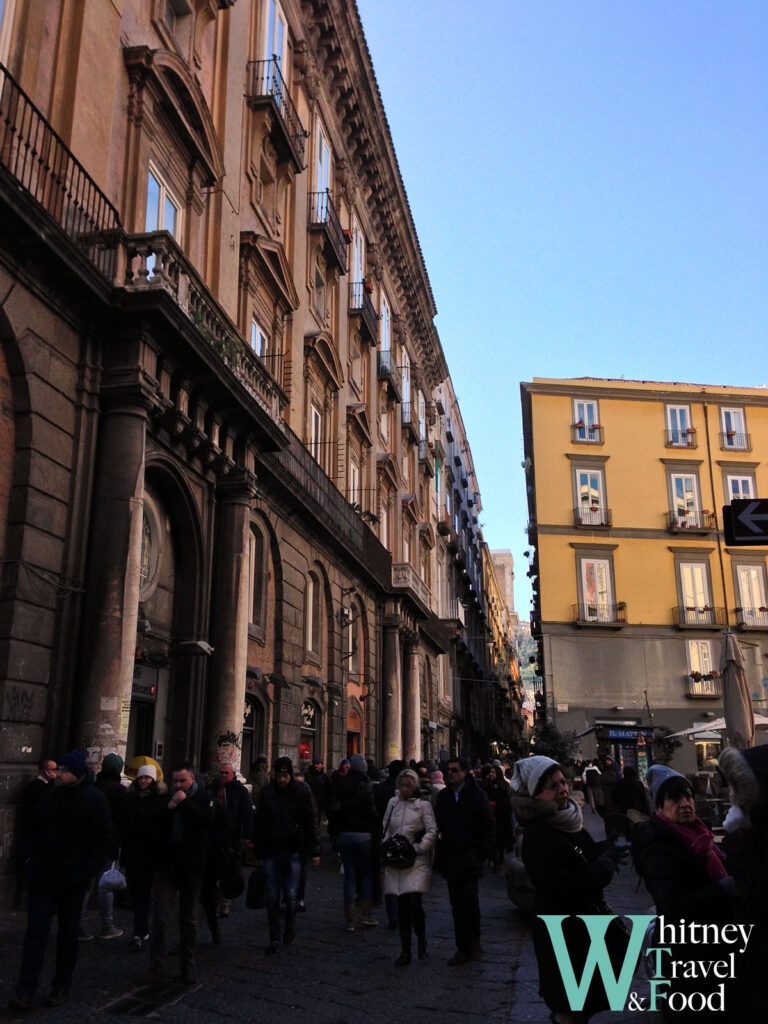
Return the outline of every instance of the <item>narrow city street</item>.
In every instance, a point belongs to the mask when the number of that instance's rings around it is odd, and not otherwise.
[[[192,990],[174,986],[158,993],[144,988],[147,972],[147,954],[131,952],[128,943],[131,920],[129,910],[117,910],[115,921],[126,933],[116,940],[83,942],[71,1000],[65,1007],[34,1009],[33,1019],[65,1024],[127,1021],[141,1016],[173,1024],[214,1024],[225,1019],[250,1024],[424,1024],[432,1020],[470,1024],[545,1024],[550,1016],[538,993],[538,977],[529,928],[509,901],[502,876],[489,874],[481,880],[484,961],[451,969],[445,962],[454,952],[452,921],[444,879],[436,875],[426,902],[429,959],[403,967],[393,966],[400,947],[397,932],[387,931],[384,907],[377,908],[379,928],[346,933],[343,926],[342,884],[335,858],[325,839],[320,868],[310,870],[306,913],[299,916],[296,941],[276,957],[266,957],[266,911],[247,911],[242,898],[233,903],[231,916],[223,922],[224,943],[213,947],[204,923],[200,932],[199,957],[200,984]],[[24,929],[24,913],[4,914],[0,924],[0,997],[6,1006],[16,974]],[[646,913],[651,902],[631,868],[624,868],[605,894],[614,909],[623,913]],[[608,1012],[592,1017],[593,1024],[627,1024],[639,1015]],[[47,995],[54,950],[51,940],[41,1001]],[[585,811],[587,828],[600,837],[602,821]],[[648,991],[640,970],[630,989],[642,994]],[[656,1024],[660,1014],[644,1013],[644,1024]],[[87,919],[95,926],[98,914],[92,908]]]

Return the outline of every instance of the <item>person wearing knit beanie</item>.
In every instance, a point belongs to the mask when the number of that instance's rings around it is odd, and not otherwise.
[[[663,786],[673,778],[685,778],[680,773],[662,764],[653,764],[646,774],[646,781],[650,790],[652,807],[655,809],[663,803],[663,794],[661,799],[659,799],[660,791]]]
[[[545,772],[549,771],[553,767],[560,767],[556,761],[549,757],[542,755],[536,755],[516,762],[513,768],[511,787],[514,792],[532,797],[536,795],[538,786]]]
[[[367,774],[368,767],[365,758],[359,754],[354,754],[350,759],[350,770]]]
[[[120,776],[122,772],[124,763],[122,758],[116,753],[109,753],[102,759],[101,771],[113,775]]]
[[[86,774],[87,769],[85,752],[80,750],[75,750],[61,757],[58,762],[59,771],[63,770],[74,775],[77,780],[82,779]],[[61,782],[62,780],[60,776],[56,781]]]

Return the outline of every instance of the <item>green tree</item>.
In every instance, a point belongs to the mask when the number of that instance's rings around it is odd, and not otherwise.
[[[534,754],[547,756],[558,762],[561,766],[565,767],[574,763],[577,749],[577,739],[574,731],[560,732],[552,722],[541,722],[535,726],[533,740],[531,747]]]

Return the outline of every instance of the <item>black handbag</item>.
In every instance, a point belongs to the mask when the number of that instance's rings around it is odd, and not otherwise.
[[[416,858],[416,852],[413,846],[407,838],[400,834],[396,834],[383,842],[381,847],[383,866],[400,869],[412,867]]]
[[[251,873],[249,877],[246,895],[246,907],[250,909],[263,909],[266,905],[266,873],[263,866],[254,869]]]
[[[221,896],[226,899],[236,899],[244,892],[245,885],[239,860],[239,855],[233,852],[229,852],[226,857],[221,875],[219,885]]]

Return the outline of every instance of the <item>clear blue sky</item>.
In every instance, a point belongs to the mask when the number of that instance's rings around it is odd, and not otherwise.
[[[492,548],[511,548],[516,562],[516,606],[522,619],[528,616],[530,594],[522,551],[527,547],[519,382],[534,377],[603,376],[755,386],[768,381],[768,0],[357,0],[438,310],[436,322],[467,428],[482,496],[485,539]]]

